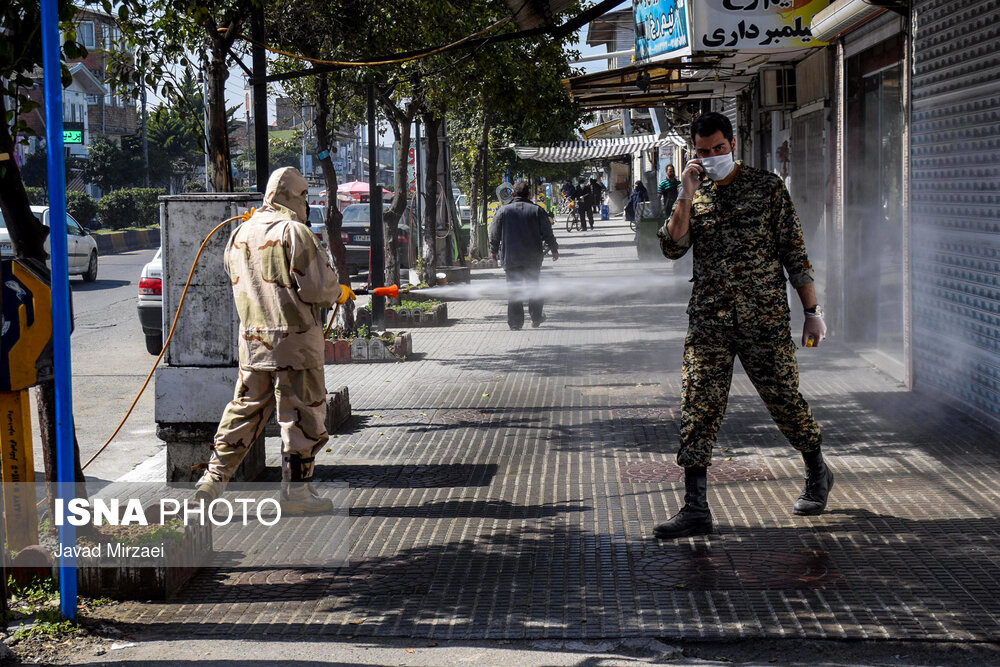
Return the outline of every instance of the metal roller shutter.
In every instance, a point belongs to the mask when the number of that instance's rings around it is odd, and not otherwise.
[[[913,358],[914,387],[942,394],[979,417],[1000,425],[1000,83],[1000,0],[916,0],[911,7],[914,14],[911,131],[911,175]]]

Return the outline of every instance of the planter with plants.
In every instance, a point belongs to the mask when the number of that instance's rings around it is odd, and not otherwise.
[[[385,326],[430,327],[447,326],[449,323],[447,303],[435,300],[425,299],[418,300],[404,299],[397,305],[385,307]],[[371,307],[370,303],[358,311],[357,318],[359,325],[371,326]]]
[[[79,594],[95,597],[105,596],[115,599],[167,599],[176,593],[195,573],[212,551],[212,535],[210,522],[203,526],[194,521],[186,527],[180,519],[173,519],[164,524],[154,524],[152,518],[149,526],[102,526],[78,542],[79,547],[91,546],[90,555],[82,549],[76,563]],[[150,517],[158,512],[146,512]]]
[[[332,330],[325,344],[325,363],[403,362],[412,352],[412,343],[410,334],[406,332],[373,332],[368,324],[360,323],[363,318],[358,317],[359,325],[356,330],[346,331],[338,327]],[[359,309],[358,314],[366,311]]]
[[[212,536],[211,523],[190,522],[186,527],[180,519],[171,519],[164,524],[158,523],[160,511],[157,502],[151,502],[144,511],[148,525],[102,525],[79,528],[73,549],[79,595],[90,597],[105,597],[122,600],[168,599],[178,591],[212,555]],[[60,544],[56,530],[45,519],[39,527],[39,545],[23,548],[7,567],[20,583],[47,570],[56,581],[59,573],[57,552],[68,547]]]

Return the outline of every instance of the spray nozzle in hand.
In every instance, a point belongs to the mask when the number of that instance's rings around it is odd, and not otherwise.
[[[405,287],[401,288],[397,285],[389,285],[391,286],[379,287],[368,290],[364,290],[362,289],[356,290],[356,294],[369,294],[380,297],[393,298],[398,298],[400,294],[407,294],[411,291],[409,287]]]

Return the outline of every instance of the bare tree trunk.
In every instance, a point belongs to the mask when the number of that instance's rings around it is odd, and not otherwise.
[[[480,259],[482,255],[479,245],[479,226],[480,222],[478,213],[479,199],[479,186],[481,178],[481,172],[480,168],[481,158],[481,151],[477,150],[476,157],[472,169],[472,176],[471,191],[469,199],[470,213],[470,229],[469,256],[473,259]]]
[[[482,138],[480,145],[482,170],[483,204],[483,212],[482,216],[483,224],[488,227],[491,221],[489,218],[488,208],[489,196],[489,124],[490,118],[488,110],[484,112],[484,128]]]
[[[321,169],[326,187],[327,195],[324,212],[324,223],[326,228],[328,247],[334,267],[337,272],[340,283],[350,287],[351,282],[346,260],[346,252],[342,237],[342,228],[343,216],[337,204],[338,177],[330,154],[329,103],[329,82],[327,73],[321,73],[317,82],[316,95],[317,112],[316,121],[316,133],[318,146],[320,153],[327,152],[328,156],[320,160]],[[347,330],[356,329],[353,301],[348,300],[338,311],[338,325]]]
[[[30,209],[30,202],[27,196],[18,166],[13,158],[15,154],[14,145],[6,119],[7,113],[5,96],[0,93],[0,153],[11,157],[0,164],[0,211],[3,215],[15,255],[20,258],[35,258],[44,264],[47,254],[44,249],[44,242],[48,234],[48,228],[35,218]]]
[[[394,173],[394,192],[389,208],[383,213],[385,285],[400,284],[399,248],[398,238],[400,220],[408,202],[408,161],[413,121],[417,114],[422,102],[422,95],[416,94],[401,110],[391,98],[389,89],[378,87],[377,92],[378,102],[393,132],[396,145],[396,155]]]
[[[438,173],[439,143],[439,133],[441,121],[433,113],[427,112],[423,116],[427,139],[426,194],[426,201],[422,252],[423,266],[422,280],[432,285],[436,283],[437,247]]]
[[[57,493],[55,482],[56,458],[55,397],[54,380],[40,382],[36,387],[37,412],[43,456],[44,467],[46,474],[46,497],[50,517],[54,517],[54,506]],[[74,478],[76,488],[75,497],[86,498],[85,478],[81,465],[79,445],[76,437],[74,424]]]
[[[212,168],[211,181],[215,192],[232,192],[234,188],[228,132],[226,121],[225,86],[228,78],[228,67],[226,59],[228,48],[240,28],[240,21],[235,21],[229,28],[225,35],[211,34],[211,53],[208,65],[208,137],[209,155]]]

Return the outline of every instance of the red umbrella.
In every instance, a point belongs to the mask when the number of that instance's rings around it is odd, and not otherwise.
[[[369,183],[358,181],[352,181],[339,184],[337,189],[338,193],[350,193],[367,194],[370,190]]]

